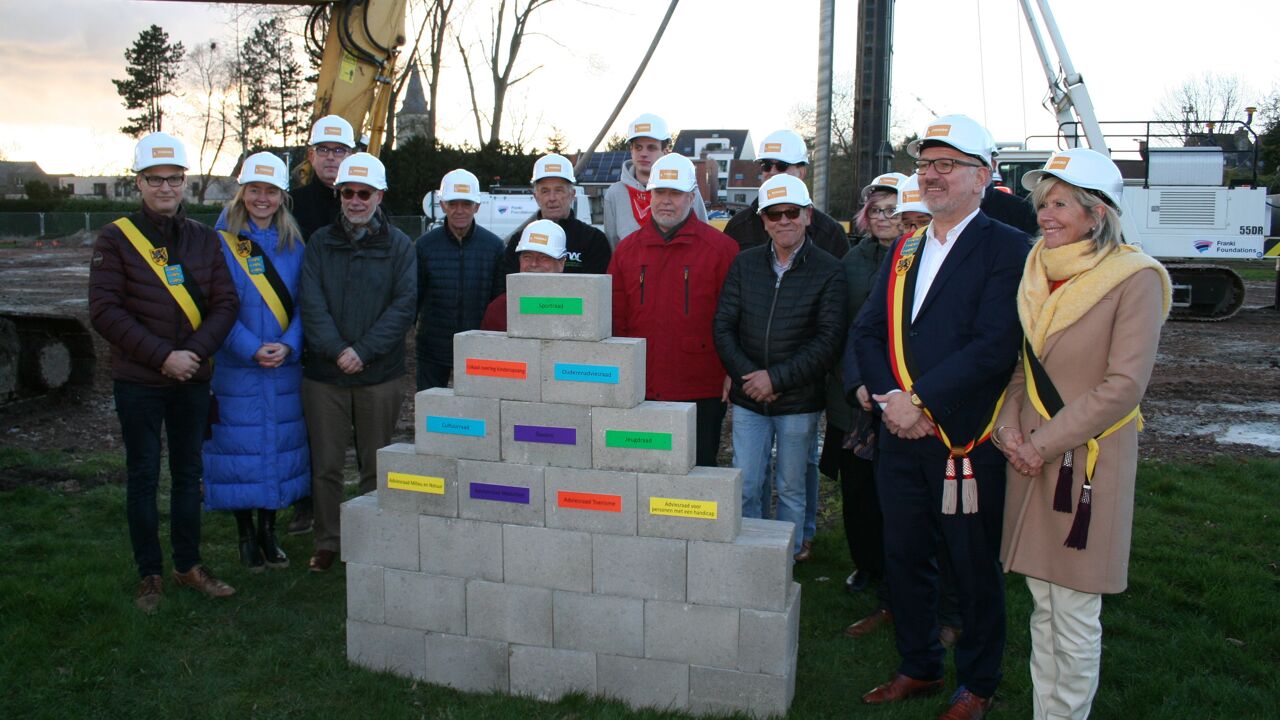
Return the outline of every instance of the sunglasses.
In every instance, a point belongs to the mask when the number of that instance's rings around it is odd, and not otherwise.
[[[339,193],[343,199],[349,200],[356,196],[363,201],[369,200],[375,191],[367,189],[362,189],[342,188]]]
[[[762,160],[759,163],[761,169],[766,172],[769,172],[776,168],[778,172],[784,172],[794,164],[791,163],[773,160]]]
[[[784,216],[788,219],[795,220],[801,215],[802,208],[796,207],[786,210],[781,210],[767,209],[761,213],[768,219],[773,222],[779,222]]]

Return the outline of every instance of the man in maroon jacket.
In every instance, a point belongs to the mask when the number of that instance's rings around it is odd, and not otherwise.
[[[156,495],[159,480],[162,426],[166,432],[172,481],[170,518],[175,583],[217,598],[232,595],[235,590],[215,577],[200,559],[202,446],[209,410],[211,359],[236,321],[239,301],[213,229],[186,218],[181,207],[187,165],[185,149],[175,137],[154,132],[138,141],[134,159],[135,183],[143,198],[140,211],[103,227],[95,241],[89,280],[89,305],[93,327],[110,345],[114,396],[126,453],[127,475],[126,513],[135,560],[142,579],[134,603],[147,614],[156,611],[163,593],[162,563]]]

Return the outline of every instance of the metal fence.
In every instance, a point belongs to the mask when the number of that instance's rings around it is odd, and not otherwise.
[[[17,238],[62,238],[81,232],[96,233],[102,227],[125,214],[118,211],[105,212],[0,212],[0,237]],[[412,238],[416,238],[428,230],[428,220],[424,215],[389,216],[392,223]],[[212,226],[217,221],[217,214],[201,214],[187,215],[192,219]]]

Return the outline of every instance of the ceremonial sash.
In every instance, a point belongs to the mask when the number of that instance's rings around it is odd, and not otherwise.
[[[1136,419],[1138,430],[1142,431],[1143,421],[1139,405],[1101,433],[1087,441],[1086,474],[1077,507],[1075,519],[1064,545],[1076,549],[1084,549],[1087,544],[1088,529],[1091,516],[1092,499],[1091,495],[1092,481],[1100,450],[1099,441],[1114,433]],[[1042,418],[1049,420],[1064,407],[1064,403],[1047,372],[1032,350],[1029,342],[1024,336],[1023,349],[1023,358],[1026,394],[1033,407]],[[1070,497],[1073,475],[1073,449],[1069,449],[1064,454],[1054,495],[1053,508],[1056,512],[1071,513]]]
[[[197,300],[193,295],[200,295],[194,280],[186,277],[180,262],[171,263],[167,247],[156,248],[130,218],[119,218],[113,222],[122,232],[143,259],[145,264],[153,270],[160,282],[170,294],[188,319],[193,329],[198,329],[202,321],[202,313]]]
[[[279,275],[270,259],[257,243],[247,238],[238,238],[225,231],[219,233],[230,252],[237,260],[241,268],[257,290],[281,327],[282,332],[288,328],[294,307],[292,298],[283,280]]]
[[[891,370],[903,392],[912,393],[916,365],[909,341],[912,309],[919,266],[915,261],[925,238],[925,228],[921,228],[898,244],[892,257],[891,275],[887,287],[888,344]],[[965,515],[978,512],[977,487],[968,453],[989,438],[1004,398],[1002,392],[981,432],[963,445],[956,445],[926,407],[921,409],[934,425],[936,436],[949,450],[943,489],[942,510],[943,514],[955,514],[958,494],[957,463],[959,459],[963,478],[962,511]]]

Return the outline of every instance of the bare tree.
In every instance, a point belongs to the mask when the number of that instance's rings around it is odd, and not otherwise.
[[[431,0],[428,19],[430,33],[425,65],[428,96],[426,131],[426,140],[431,144],[436,140],[437,110],[437,100],[444,47],[450,22],[450,17],[454,4],[454,0]]]
[[[836,76],[832,85],[831,112],[831,149],[833,157],[852,157],[854,150],[853,122],[855,105],[854,100],[853,83],[851,75],[846,73]],[[810,147],[814,146],[816,130],[816,111],[813,103],[802,103],[793,107],[790,113],[792,127],[803,136]]]
[[[1158,131],[1172,136],[1177,144],[1187,145],[1196,142],[1195,138],[1202,137],[1207,128],[1205,123],[1240,120],[1245,103],[1243,99],[1249,92],[1238,75],[1223,75],[1206,71],[1202,76],[1187,79],[1179,86],[1166,92],[1155,109],[1155,118],[1158,122]]]
[[[200,139],[197,160],[200,179],[197,195],[197,202],[203,204],[213,169],[233,133],[232,110],[230,103],[233,82],[229,62],[215,40],[198,45],[187,55],[188,77],[192,86],[187,98],[195,113],[194,118],[200,129]]]
[[[459,35],[454,36],[462,57],[471,92],[473,114],[476,122],[478,139],[482,147],[497,148],[501,140],[501,131],[506,97],[511,87],[526,79],[543,66],[538,66],[513,78],[518,55],[528,30],[529,20],[535,11],[549,4],[555,0],[522,0],[512,0],[510,24],[508,25],[508,0],[500,0],[497,9],[491,13],[490,33],[487,48],[483,39],[479,46],[485,54],[484,58],[489,71],[493,92],[492,112],[487,115],[480,110],[476,97],[474,82],[471,76],[470,59]],[[489,124],[487,139],[482,129],[483,124],[482,119]],[[503,47],[507,54],[503,60]]]

